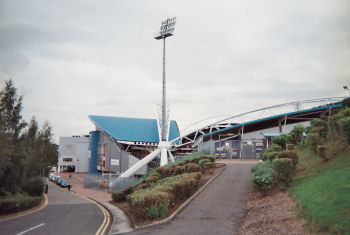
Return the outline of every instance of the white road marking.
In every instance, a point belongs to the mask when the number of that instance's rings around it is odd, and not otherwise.
[[[21,235],[35,229],[44,225],[45,225],[45,223],[41,223],[43,224],[40,224],[36,226],[30,228],[18,234],[19,235]]]

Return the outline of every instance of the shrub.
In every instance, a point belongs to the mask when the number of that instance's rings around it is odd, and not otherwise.
[[[307,135],[306,142],[310,147],[314,154],[317,155],[317,147],[320,141],[320,139],[319,134],[315,133],[310,133]]]
[[[295,145],[293,144],[287,144],[287,150],[294,150],[295,149]]]
[[[212,174],[214,173],[214,163],[212,162],[208,162],[204,164],[204,168],[205,170],[209,170],[209,173]]]
[[[318,146],[318,156],[325,160],[328,160],[326,152],[326,148],[323,146]]]
[[[251,168],[252,175],[251,179],[255,186],[257,188],[262,191],[266,191],[271,189],[273,186],[273,179],[274,171],[270,162],[259,162]]]
[[[210,160],[206,158],[207,159],[202,159],[198,162],[200,166],[201,165],[203,168],[205,163],[210,163],[211,161]]]
[[[138,184],[134,187],[135,191],[139,189],[143,189],[149,186],[147,183],[142,183]]]
[[[117,202],[122,201],[124,201],[126,199],[127,195],[128,195],[134,192],[134,190],[135,190],[133,186],[128,186],[130,187],[127,187],[121,190],[118,190],[112,193],[112,197],[113,201]]]
[[[288,158],[281,158],[279,159],[275,159],[272,164],[275,172],[275,176],[279,187],[280,189],[284,190],[289,186],[291,185],[292,181],[292,177],[294,170],[292,159]]]
[[[271,162],[276,158],[278,157],[279,152],[270,152],[266,154],[266,156],[267,160]]]
[[[341,133],[349,145],[350,143],[350,117],[345,117],[341,119],[340,118],[339,123],[338,121],[340,127]]]
[[[159,217],[159,209],[157,207],[153,206],[151,206],[148,211],[148,218],[150,219],[154,219]]]
[[[5,214],[12,213],[31,208],[32,207],[39,205],[42,199],[42,197],[37,196],[33,197],[23,194],[17,193],[16,195],[12,195],[9,197],[0,198],[0,214]]]
[[[37,177],[38,178],[34,178],[28,179],[23,183],[22,187],[21,187],[23,191],[27,193],[31,196],[42,196],[44,191],[44,184],[41,179]]]
[[[155,175],[151,175],[146,179],[146,183],[153,183],[159,180],[161,178]]]
[[[299,157],[296,151],[292,150],[287,150],[289,151],[283,151],[278,154],[278,158],[288,158],[292,160],[294,170],[296,170],[299,159]]]
[[[342,102],[342,107],[345,108],[350,107],[350,98],[345,98]]]
[[[200,172],[201,170],[201,166],[195,163],[189,163],[185,165],[186,171],[186,172],[190,173],[195,172]]]
[[[168,213],[168,211],[169,211],[167,206],[166,206],[162,203],[160,203],[159,208],[159,213],[161,218],[163,218],[167,217]]]
[[[276,154],[276,152],[279,152],[283,150],[282,147],[276,144],[273,144],[270,148],[264,149],[261,154],[261,158],[264,162],[265,161],[269,160],[269,157],[270,153],[272,153]],[[269,161],[273,161],[272,156],[270,156],[270,160],[271,158],[272,160]]]
[[[301,125],[296,125],[293,130],[289,133],[289,141],[290,141],[292,145],[298,145],[300,143],[304,136],[303,135],[305,131],[305,127]]]
[[[157,174],[158,172],[163,178],[164,176],[164,170],[167,169],[163,167],[159,167],[157,168],[156,169]]]
[[[283,134],[279,136],[277,136],[272,138],[272,143],[275,144],[280,145],[278,146],[282,147],[282,149],[286,149],[287,137],[287,135]]]
[[[165,211],[177,201],[182,199],[187,196],[191,195],[192,193],[198,186],[201,175],[200,173],[192,173],[188,174],[185,174],[164,178],[155,183],[152,187],[147,188],[138,190],[129,195],[128,195],[126,199],[134,213],[138,216],[144,218],[149,217],[149,212],[152,207],[157,208],[161,213],[165,214]]]

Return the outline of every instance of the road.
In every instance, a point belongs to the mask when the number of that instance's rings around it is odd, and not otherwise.
[[[48,205],[43,209],[36,212],[6,221],[0,222],[0,235],[23,234],[72,234],[76,235],[81,234],[95,234],[98,230],[104,221],[105,216],[101,209],[97,205],[66,190],[49,184],[48,197]]]
[[[230,235],[235,234],[239,226],[240,221],[244,211],[244,203],[248,195],[250,186],[250,179],[251,175],[250,170],[251,166],[256,163],[248,162],[242,162],[240,163],[227,163],[227,168],[202,192],[191,202],[189,206],[179,213],[175,219],[166,224],[146,229],[137,230],[126,234],[131,235],[146,235],[144,234],[161,235],[165,234],[170,235],[198,235]]]

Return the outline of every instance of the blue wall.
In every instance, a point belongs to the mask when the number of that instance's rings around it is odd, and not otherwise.
[[[91,155],[89,167],[89,173],[98,173],[97,168],[97,160],[98,152],[97,154],[98,149],[99,133],[99,131],[92,131],[90,134],[90,147]]]

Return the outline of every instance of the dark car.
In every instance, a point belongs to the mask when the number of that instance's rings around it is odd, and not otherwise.
[[[62,178],[61,180],[61,178],[57,178],[56,181],[55,181],[57,185],[61,185]]]
[[[64,179],[61,179],[60,184],[58,184],[62,187],[68,187],[69,185],[68,181]]]

